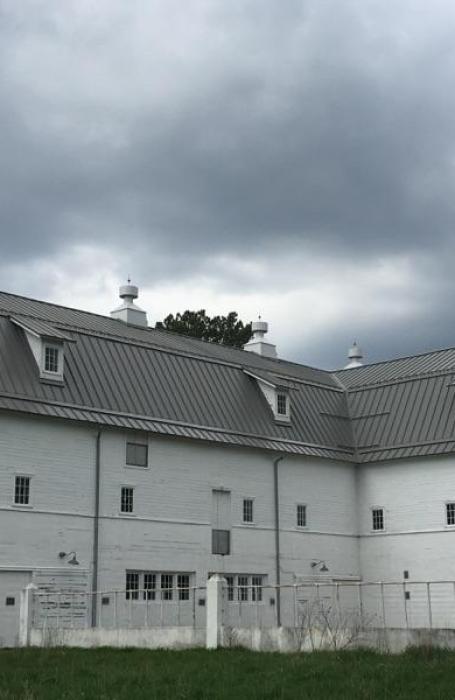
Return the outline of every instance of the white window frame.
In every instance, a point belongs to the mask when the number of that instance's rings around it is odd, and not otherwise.
[[[249,526],[255,525],[255,498],[247,496],[242,497],[242,524]],[[251,504],[251,510],[252,520],[245,520],[245,502],[250,500]]]
[[[15,473],[14,476],[13,488],[12,501],[12,505],[14,508],[25,509],[29,509],[33,508],[32,499],[32,481],[33,475],[24,473]],[[16,494],[16,478],[25,478],[29,480],[28,492],[29,494],[28,503],[22,503],[16,502],[15,498]]]
[[[135,492],[136,486],[129,484],[121,484],[120,491],[120,501],[119,514],[124,517],[135,517]],[[122,511],[122,497],[123,489],[130,489],[132,492],[132,511]]]
[[[42,340],[42,348],[41,361],[40,374],[41,378],[59,381],[63,381],[64,355],[64,351],[63,344]],[[58,354],[58,369],[56,372],[47,370],[45,369],[46,353],[47,348],[56,350]]]
[[[192,602],[193,597],[190,592],[194,587],[194,572],[180,571],[160,571],[136,569],[127,569],[125,572],[125,599],[140,603],[156,603],[160,604],[169,602],[186,603]],[[137,576],[138,588],[130,589],[127,588],[126,582],[129,575],[133,575]],[[167,587],[163,588],[163,577],[171,577],[172,581],[172,587]],[[154,586],[146,587],[145,582],[145,576],[154,577]],[[180,577],[188,577],[188,586],[179,586]],[[133,596],[128,596],[128,590],[133,591]]]
[[[290,396],[289,392],[278,388],[275,391],[275,399],[274,416],[277,421],[290,422],[291,417],[290,410]],[[285,397],[285,406],[286,410],[285,413],[279,413],[278,409],[279,405],[279,397]]]
[[[375,505],[370,507],[370,515],[371,531],[373,534],[377,534],[382,533],[386,531],[386,510],[384,506],[379,505]],[[380,529],[374,529],[374,517],[373,512],[381,509],[382,513],[382,521],[383,527]]]
[[[267,585],[267,574],[230,573],[223,573],[222,576],[227,580],[226,602],[236,604],[247,605],[245,604],[262,605],[265,603],[265,592],[264,590]],[[253,586],[253,580],[261,578],[261,586]],[[242,583],[239,585],[239,579],[243,579]],[[241,599],[241,594],[246,597]]]
[[[298,530],[304,530],[308,529],[308,506],[306,503],[298,502],[300,503],[296,503],[295,516],[296,520],[295,521],[296,525],[295,525]],[[299,525],[298,521],[299,519],[299,508],[302,507],[305,509],[305,525]]]

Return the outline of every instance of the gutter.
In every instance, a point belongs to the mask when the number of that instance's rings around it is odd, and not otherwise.
[[[275,572],[276,594],[276,611],[277,627],[281,627],[281,592],[280,588],[281,576],[280,547],[280,523],[279,500],[279,480],[278,465],[285,457],[280,456],[273,461],[274,475],[274,499],[275,521]]]
[[[98,580],[99,548],[99,529],[100,483],[100,464],[101,442],[101,437],[102,431],[99,429],[96,437],[96,451],[95,474],[95,492],[94,515],[93,547],[92,591],[91,622],[91,627],[94,628],[97,626],[97,602]]]

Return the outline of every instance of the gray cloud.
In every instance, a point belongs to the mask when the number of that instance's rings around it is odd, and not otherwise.
[[[327,336],[344,342],[356,330],[371,339],[372,359],[453,342],[452,277],[448,261],[454,257],[454,144],[455,7],[447,0],[429,4],[421,0],[386,4],[373,0],[271,2],[235,0],[227,4],[193,0],[184,4],[171,0],[93,3],[85,2],[0,2],[0,234],[3,268],[32,265],[37,259],[55,259],[76,245],[95,245],[123,257],[121,264],[150,286],[166,281],[212,277],[224,292],[239,285],[273,295],[304,284],[313,261],[327,259],[327,272],[321,271],[320,284],[334,286],[348,264],[352,274],[385,258],[407,256],[416,275],[368,319],[348,310],[305,340],[305,351],[289,343],[291,355],[328,365],[340,356],[327,344]],[[393,319],[393,304],[410,296],[419,304],[415,315]],[[259,280],[234,263],[246,259],[265,265],[269,273]],[[388,303],[393,321],[378,327]],[[368,280],[363,279],[359,295],[368,296]],[[294,260],[293,274],[289,276],[288,258]],[[306,309],[289,310],[303,318]],[[28,294],[21,278],[19,291]]]

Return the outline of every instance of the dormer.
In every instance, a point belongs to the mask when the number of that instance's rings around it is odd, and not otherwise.
[[[285,424],[289,424],[291,420],[291,398],[288,388],[276,382],[273,376],[263,372],[259,372],[255,370],[243,369],[244,373],[255,380],[258,386],[265,398],[273,414],[275,421]]]
[[[72,338],[63,332],[47,323],[40,320],[26,317],[15,316],[11,316],[10,319],[12,323],[22,329],[27,340],[38,367],[40,378],[43,381],[56,384],[62,384],[64,379],[64,362],[65,342],[75,342]]]

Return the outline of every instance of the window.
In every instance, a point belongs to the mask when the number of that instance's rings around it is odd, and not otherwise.
[[[139,596],[139,572],[126,572],[126,600],[138,600]]]
[[[161,596],[162,600],[166,600],[170,601],[173,597],[173,574],[161,574]]]
[[[180,601],[190,601],[191,579],[192,574],[188,573],[162,573],[146,571],[126,571],[126,600],[163,601],[172,601],[175,597]],[[177,591],[174,597],[175,583],[177,588]]]
[[[45,345],[44,370],[45,372],[54,373],[59,373],[59,349],[54,346]]]
[[[143,584],[144,582],[143,591],[143,596],[144,600],[155,600],[156,596],[156,574],[152,573],[144,573],[143,578]]]
[[[228,601],[233,601],[234,599],[234,576],[233,576],[227,575],[229,576],[225,576],[225,577],[227,584],[227,597]]]
[[[263,589],[266,579],[266,575],[234,574],[227,574],[222,574],[226,580],[226,595],[228,603],[237,601],[244,602],[263,602]],[[209,574],[209,577],[214,574]]]
[[[126,465],[133,466],[148,467],[148,445],[134,442],[126,442]]]
[[[301,504],[297,504],[297,527],[302,527],[300,528],[306,527],[307,523],[306,512],[306,505]]]
[[[455,502],[451,502],[446,504],[446,509],[447,525],[455,525]]]
[[[262,576],[252,576],[252,602],[262,602]]]
[[[177,582],[178,596],[179,600],[189,600],[189,574],[179,574],[177,577]]]
[[[282,393],[278,393],[277,396],[277,411],[278,415],[282,416],[286,416],[288,412],[288,398],[286,394]]]
[[[253,521],[253,499],[244,499],[243,502],[243,522],[248,523],[252,523]]]
[[[230,554],[230,530],[222,530],[212,529],[212,554],[226,555]]]
[[[30,498],[30,477],[26,476],[16,476],[15,481],[14,503],[22,505],[28,505]]]
[[[372,529],[375,531],[384,530],[384,512],[383,508],[372,508]]]
[[[134,502],[133,501],[133,495],[134,489],[131,487],[121,487],[121,513],[133,513]]]
[[[244,601],[248,601],[248,576],[242,575],[238,575],[238,600],[243,602]]]

